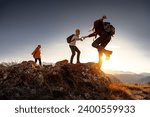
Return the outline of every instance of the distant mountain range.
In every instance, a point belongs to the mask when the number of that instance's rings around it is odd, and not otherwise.
[[[141,72],[141,75],[148,76],[150,76],[150,73],[143,72],[142,74]]]
[[[138,74],[131,72],[117,71],[116,71],[109,70],[105,71],[105,73],[110,74],[114,75],[112,76],[124,83],[133,83],[142,84],[146,84],[150,82],[150,73],[145,73],[145,72]]]
[[[115,78],[117,77],[111,74],[106,74],[106,76],[108,76],[111,80],[112,82],[117,83],[122,83],[121,79],[120,81],[119,78]]]
[[[148,76],[146,77],[141,79],[137,82],[144,84],[150,84],[150,76]]]

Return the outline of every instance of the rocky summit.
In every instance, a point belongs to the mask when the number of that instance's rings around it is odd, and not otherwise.
[[[48,65],[38,66],[32,61],[25,61],[21,63],[10,65],[5,65],[1,64],[0,67],[0,99],[9,100],[69,100],[98,100],[105,99],[103,100],[114,99],[149,99],[149,87],[146,87],[147,90],[141,90],[144,89],[137,86],[128,86],[121,83],[116,83],[102,71],[99,68],[98,64],[94,63],[85,63],[73,64],[69,64],[67,60],[57,62],[55,65]],[[145,91],[145,95],[143,96],[142,97],[143,93],[141,93],[141,97],[138,95],[139,91]],[[133,91],[133,89],[137,91],[137,92]],[[135,94],[137,94],[137,97],[135,97]]]

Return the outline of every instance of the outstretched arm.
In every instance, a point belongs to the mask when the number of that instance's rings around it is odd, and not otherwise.
[[[90,34],[86,37],[91,37],[95,36],[96,37],[97,36],[96,32],[94,32]]]
[[[81,37],[84,39],[90,37],[88,38],[92,37],[95,37],[96,39],[97,35],[94,31],[93,33],[92,33],[87,36],[86,36]]]
[[[74,38],[70,41],[76,41],[74,40],[79,41],[77,40],[83,41],[82,38],[81,36],[81,38],[77,37],[72,37]]]

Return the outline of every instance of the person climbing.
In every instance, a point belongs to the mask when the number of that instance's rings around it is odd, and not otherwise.
[[[39,61],[39,65],[42,65],[41,58],[41,45],[38,45],[32,53],[34,60],[35,58],[35,63],[37,63],[37,59]]]
[[[75,32],[75,34],[73,34],[67,38],[67,42],[69,43],[69,46],[71,50],[72,54],[70,59],[70,63],[73,64],[73,60],[76,53],[77,51],[77,63],[80,63],[80,53],[81,53],[77,46],[76,45],[76,41],[81,40],[82,42],[82,38],[79,38],[80,34],[80,29],[76,29]]]
[[[99,19],[94,22],[94,25],[92,29],[93,33],[89,34],[88,36],[84,36],[83,39],[87,38],[88,37],[93,37],[93,36],[98,39],[95,40],[92,44],[92,46],[98,50],[99,57],[99,61],[98,62],[100,66],[100,69],[102,64],[102,59],[103,53],[105,54],[107,59],[109,59],[109,58],[112,53],[112,51],[108,50],[105,49],[105,48],[110,41],[111,40],[111,36],[113,36],[115,32],[115,28],[108,22],[104,22],[105,18],[106,19],[108,18],[105,16],[101,16],[103,17]],[[97,36],[98,34],[99,37],[97,38]]]

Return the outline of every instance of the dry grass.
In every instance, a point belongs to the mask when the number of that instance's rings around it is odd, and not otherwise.
[[[122,84],[111,83],[109,86],[110,90],[110,95],[112,95],[114,99],[135,99],[133,95],[132,94],[129,89]]]
[[[150,97],[149,98],[150,92],[150,87],[149,85],[137,84],[139,85],[135,84],[123,84],[111,83],[109,86],[111,93],[110,91],[110,95],[112,95],[112,98],[115,99],[137,99],[135,100],[144,99],[149,99]]]

